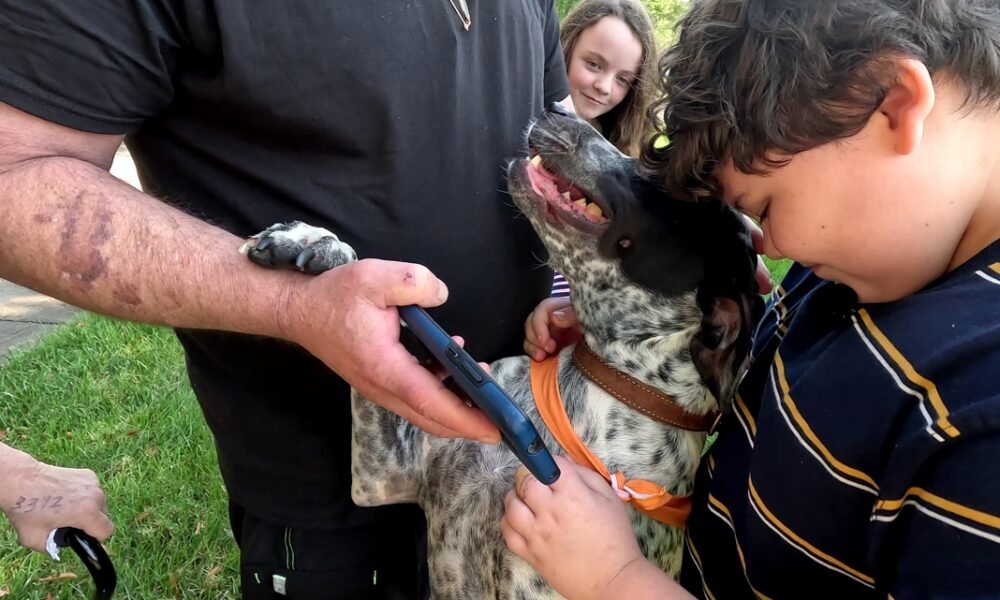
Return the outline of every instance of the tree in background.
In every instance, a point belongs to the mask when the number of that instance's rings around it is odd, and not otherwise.
[[[661,50],[674,40],[674,25],[686,11],[689,6],[689,0],[642,0],[653,19],[656,30],[657,40]],[[561,18],[580,0],[556,0],[556,8]]]

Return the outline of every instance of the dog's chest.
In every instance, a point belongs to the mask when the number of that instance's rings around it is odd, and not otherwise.
[[[503,597],[547,598],[556,597],[528,566],[505,550],[498,525],[504,509],[503,498],[513,485],[513,476],[519,462],[504,445],[489,446],[471,442],[438,440],[430,442],[424,462],[425,483],[420,500],[428,519],[428,539],[434,589],[444,598]],[[560,369],[560,389],[575,431],[595,455],[612,471],[623,471],[628,477],[660,482],[673,494],[690,494],[702,441],[700,435],[668,428],[638,415],[580,375],[575,369]],[[505,359],[491,365],[494,377],[536,425],[549,448],[562,454],[562,449],[538,415],[531,388],[527,357]],[[634,530],[644,554],[663,569],[675,575],[680,563],[681,531],[652,520],[639,513],[630,510]],[[472,577],[466,572],[469,564],[475,564],[478,575]]]

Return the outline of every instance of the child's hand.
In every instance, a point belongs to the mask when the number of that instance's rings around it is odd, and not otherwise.
[[[505,498],[506,513],[501,522],[501,529],[508,547],[532,566],[557,592],[570,599],[606,598],[615,596],[613,583],[618,575],[634,562],[636,568],[643,569],[648,565],[640,551],[622,501],[601,476],[561,456],[555,456],[562,475],[552,486],[546,487],[521,468],[516,477],[515,490],[510,491]]]
[[[548,298],[540,303],[527,319],[525,323],[525,329],[526,337],[524,345],[525,353],[534,359],[540,361],[562,348],[579,340],[580,334],[577,321],[569,298]]]

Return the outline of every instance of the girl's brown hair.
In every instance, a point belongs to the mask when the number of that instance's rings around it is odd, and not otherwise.
[[[639,0],[583,0],[570,11],[561,24],[561,43],[566,64],[568,70],[576,42],[582,32],[603,18],[610,16],[620,19],[629,27],[642,47],[639,71],[631,88],[621,103],[597,119],[606,138],[625,154],[636,156],[641,148],[648,140],[654,128],[647,111],[655,95],[654,89],[657,84],[656,67],[656,44],[651,17]]]

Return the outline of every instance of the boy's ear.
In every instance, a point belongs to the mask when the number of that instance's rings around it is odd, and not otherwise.
[[[878,110],[888,121],[893,138],[895,151],[900,154],[910,154],[916,149],[923,137],[924,124],[935,104],[936,96],[932,78],[927,68],[921,61],[908,58],[892,59],[892,64],[896,72],[896,80],[889,88],[885,97]]]

